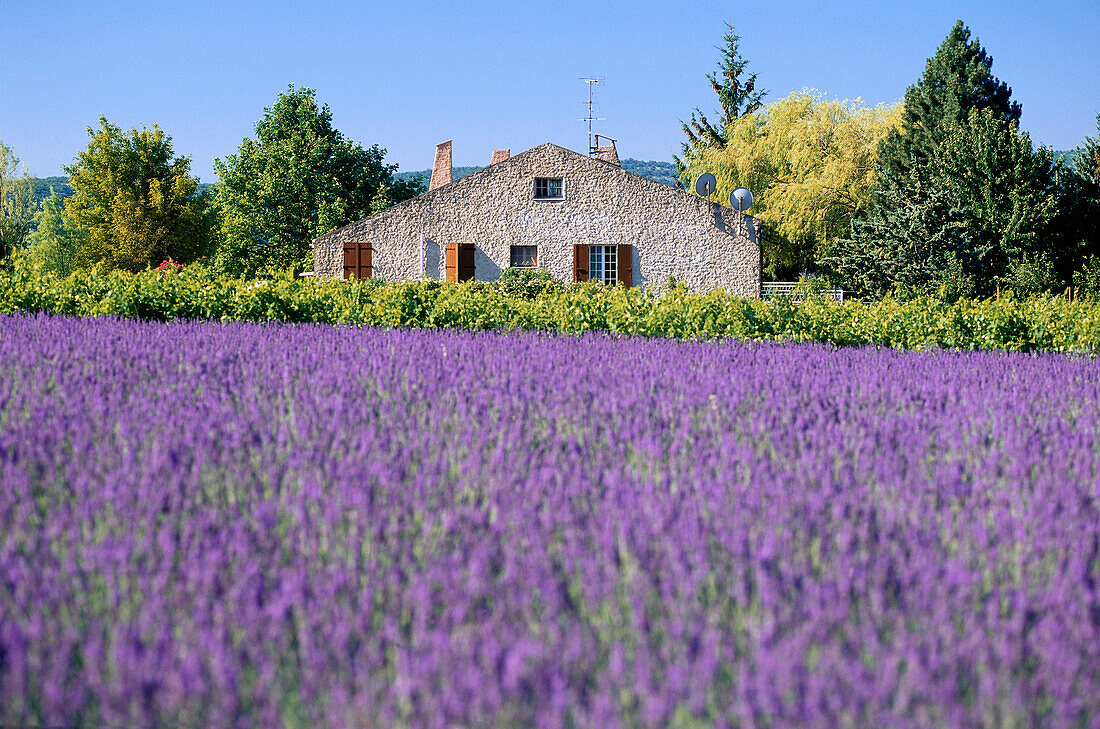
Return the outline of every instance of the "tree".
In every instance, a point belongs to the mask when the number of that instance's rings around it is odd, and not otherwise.
[[[953,124],[937,149],[927,168],[934,186],[955,192],[964,205],[973,244],[988,253],[980,258],[972,256],[970,269],[978,294],[989,295],[998,287],[1012,287],[1019,293],[1036,293],[1058,286],[1053,264],[1065,247],[1054,232],[1060,214],[1056,166],[1050,149],[1034,149],[1028,135],[1019,131],[1015,121],[1006,121],[991,108],[972,108],[965,123]]]
[[[217,174],[216,199],[221,215],[221,244],[215,262],[233,274],[252,274],[262,269],[306,266],[312,239],[421,192],[422,182],[396,180],[393,175],[398,166],[383,164],[385,150],[375,145],[367,149],[349,140],[332,126],[332,115],[327,105],[318,109],[314,89],[289,87],[264,114],[255,127],[256,139],[244,138],[237,153],[214,161]]]
[[[914,165],[919,167],[927,164],[936,150],[954,127],[967,123],[971,110],[989,109],[994,117],[1006,123],[1020,121],[1021,106],[1010,100],[1011,89],[992,75],[992,59],[976,39],[970,42],[970,30],[959,20],[955,24],[932,58],[928,59],[921,80],[906,90],[900,126],[884,139],[879,151],[879,164],[892,174],[891,179],[903,179]]]
[[[71,273],[80,254],[78,237],[69,236],[63,218],[64,198],[51,186],[50,195],[42,201],[40,210],[34,215],[35,229],[28,237],[25,256],[33,268],[42,272],[53,272],[65,277]]]
[[[1020,104],[1010,100],[1011,89],[991,75],[992,60],[960,21],[956,23],[933,57],[928,60],[922,78],[907,90],[899,128],[888,133],[878,148],[879,178],[865,224],[853,226],[853,235],[829,260],[835,284],[880,295],[884,286],[868,286],[856,272],[871,250],[896,259],[909,244],[913,228],[910,212],[921,211],[929,218],[923,233],[935,241],[951,241],[950,256],[934,256],[926,261],[916,289],[935,287],[947,277],[968,283],[953,288],[986,296],[1005,286],[1029,293],[1058,286],[1057,263],[1065,254],[1063,238],[1055,234],[1060,214],[1057,183],[1058,167],[1048,149],[1034,150],[1028,135],[1019,131]],[[966,226],[968,250],[959,249],[955,227]],[[949,231],[927,226],[935,224],[952,227]]]
[[[748,62],[739,53],[740,38],[733,30],[733,26],[726,23],[725,48],[719,47],[723,54],[717,70],[706,76],[718,98],[721,109],[717,121],[712,124],[699,108],[695,108],[688,122],[682,122],[682,129],[688,140],[682,144],[683,158],[673,156],[681,187],[687,188],[689,181],[684,181],[683,172],[693,154],[707,148],[724,148],[728,140],[727,131],[730,124],[738,118],[752,113],[761,108],[766,91],[756,91],[757,73],[746,74]]]
[[[1058,267],[1060,276],[1069,279],[1077,290],[1095,297],[1100,296],[1100,134],[1096,138],[1086,136],[1082,145],[1078,147],[1073,156],[1073,166],[1061,170],[1059,180],[1063,210],[1060,232],[1072,254],[1063,258]],[[1100,116],[1096,115],[1097,129],[1100,133]]]
[[[850,294],[880,298],[896,285],[905,293],[916,295],[934,295],[953,300],[974,294],[974,282],[963,261],[971,257],[981,258],[987,251],[975,248],[969,226],[968,211],[957,192],[951,189],[933,188],[919,170],[913,169],[906,184],[890,184],[876,190],[868,219],[853,221],[853,236],[838,240],[830,253],[820,261],[830,279],[841,284]]]
[[[0,141],[0,259],[4,259],[22,247],[32,226],[32,221],[36,206],[34,194],[34,181],[27,169],[23,166],[21,175],[19,161],[10,148]]]
[[[156,265],[169,257],[184,263],[194,260],[205,253],[209,239],[209,223],[205,210],[205,198],[197,193],[198,178],[190,176],[190,157],[174,157],[170,138],[155,123],[152,128],[132,129],[128,134],[101,116],[99,129],[87,128],[91,139],[87,149],[79,154],[74,164],[65,168],[74,194],[64,201],[63,220],[76,252],[75,267],[99,264],[107,267],[135,271]]]
[[[858,101],[829,100],[825,95],[810,90],[794,93],[753,113],[735,118],[726,129],[727,145],[704,147],[689,156],[683,179],[691,181],[706,171],[715,175],[718,182],[716,197],[724,200],[735,187],[744,186],[755,192],[753,215],[765,222],[764,247],[764,270],[769,277],[789,277],[817,269],[816,260],[827,253],[833,241],[850,234],[851,221],[865,211],[875,179],[876,149],[881,139],[898,123],[898,106],[865,107]]]

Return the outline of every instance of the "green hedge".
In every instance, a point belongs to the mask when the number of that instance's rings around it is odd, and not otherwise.
[[[1100,304],[1057,297],[1018,299],[1008,296],[993,300],[946,303],[932,299],[835,302],[812,298],[797,304],[787,300],[771,302],[738,298],[721,291],[698,295],[676,287],[657,297],[636,289],[606,288],[599,284],[549,285],[542,289],[481,283],[447,284],[434,281],[395,283],[298,280],[287,278],[267,280],[230,279],[195,266],[178,273],[78,272],[65,279],[9,270],[0,272],[0,313],[43,311],[79,316],[111,315],[154,320],[191,319],[344,323],[388,327],[444,327],[478,329],[533,329],[570,332],[601,330],[633,335],[702,338],[814,341],[842,345],[876,344],[898,348],[954,348],[1096,352],[1100,338]]]

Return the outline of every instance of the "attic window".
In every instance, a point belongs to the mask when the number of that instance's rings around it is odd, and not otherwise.
[[[535,178],[534,185],[534,198],[544,200],[553,200],[562,199],[562,195],[563,183],[562,178]]]

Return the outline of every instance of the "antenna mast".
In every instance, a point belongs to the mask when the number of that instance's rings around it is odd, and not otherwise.
[[[603,77],[591,76],[593,77],[582,77],[581,80],[588,84],[588,98],[587,102],[581,102],[587,104],[587,116],[579,121],[587,121],[588,135],[588,141],[589,157],[594,156],[596,149],[592,128],[592,122],[604,120],[605,118],[595,117],[593,113],[599,113],[598,105],[595,101],[594,96],[594,87],[604,81]]]

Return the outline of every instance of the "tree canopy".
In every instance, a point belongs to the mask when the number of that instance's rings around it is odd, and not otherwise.
[[[167,258],[188,262],[204,255],[209,237],[209,226],[203,198],[196,193],[198,180],[190,175],[190,157],[174,157],[170,138],[155,123],[152,128],[133,129],[127,133],[101,116],[98,129],[87,128],[91,139],[86,150],[79,153],[75,163],[65,168],[74,194],[64,200],[64,225],[68,235],[75,237],[76,266],[102,265],[134,271],[157,265]]]
[[[0,141],[0,259],[4,259],[22,247],[32,226],[32,221],[35,210],[34,181],[27,169],[21,166],[19,160],[10,148]]]
[[[417,181],[404,181],[393,178],[398,165],[383,164],[385,150],[375,145],[365,149],[347,138],[332,126],[332,114],[328,106],[318,107],[315,89],[289,87],[265,111],[255,128],[256,139],[244,138],[237,152],[213,163],[219,178],[216,188],[216,200],[221,216],[221,243],[215,260],[223,268],[235,274],[253,273],[266,268],[308,267],[311,240],[321,235],[419,193],[423,185]]]
[[[989,109],[993,117],[1007,123],[1020,121],[1021,106],[1010,99],[1012,89],[992,75],[992,60],[977,39],[970,41],[970,31],[959,19],[934,55],[926,61],[924,73],[917,83],[907,88],[902,109],[901,124],[884,139],[879,154],[879,164],[891,172],[905,176],[913,165],[921,166],[928,163],[936,149],[956,126],[966,123],[972,110]]]
[[[836,248],[825,263],[837,284],[860,293],[879,295],[895,282],[911,290],[956,296],[970,293],[985,296],[1006,285],[1024,293],[1048,290],[1058,285],[1055,263],[1063,255],[1064,238],[1055,234],[1059,215],[1058,166],[1049,149],[1034,149],[1029,136],[1018,129],[1021,106],[1010,99],[1011,90],[991,74],[992,59],[959,21],[926,65],[922,78],[907,90],[899,127],[887,134],[878,149],[879,176],[865,220],[854,226],[852,239]],[[926,250],[923,260],[910,254],[915,250]],[[925,218],[917,224],[917,213]]]
[[[690,120],[682,123],[682,129],[688,140],[682,144],[682,157],[673,157],[681,187],[687,186],[683,176],[684,169],[692,155],[706,148],[724,148],[728,141],[728,128],[733,121],[742,116],[750,114],[761,108],[766,91],[756,89],[757,73],[747,74],[748,61],[741,56],[739,51],[740,37],[733,31],[733,26],[726,23],[727,32],[724,38],[725,47],[718,47],[722,54],[717,70],[706,76],[718,98],[720,106],[717,119],[712,123],[698,107],[692,112]]]
[[[831,100],[819,92],[808,90],[794,93],[759,110],[733,119],[726,128],[727,145],[702,147],[687,157],[683,178],[690,182],[706,171],[715,175],[718,183],[715,199],[727,199],[733,189],[742,185],[753,191],[755,199],[752,215],[764,221],[764,270],[769,277],[785,277],[816,269],[816,260],[827,252],[833,240],[849,234],[852,219],[864,213],[875,178],[876,149],[880,141],[898,122],[898,106],[864,107],[861,102]]]

